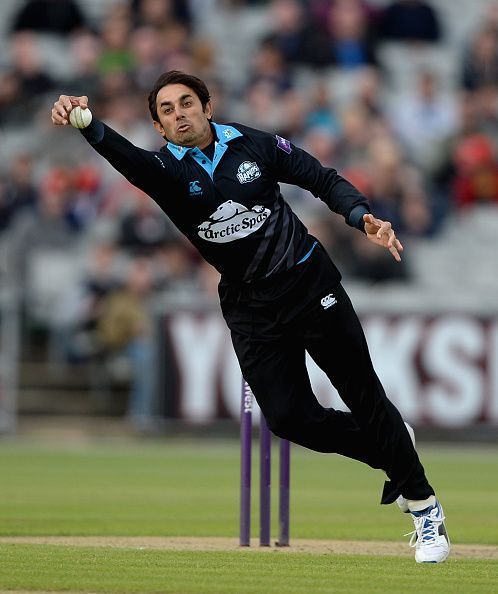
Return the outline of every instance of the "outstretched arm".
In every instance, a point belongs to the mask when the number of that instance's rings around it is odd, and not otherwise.
[[[110,164],[133,184],[148,194],[156,198],[161,187],[163,194],[165,177],[173,183],[173,177],[167,157],[138,147],[94,117],[86,128],[81,129],[81,133],[94,149],[106,159]],[[88,96],[77,96],[61,95],[52,108],[51,118],[54,125],[66,126],[69,122],[71,111],[77,106],[81,107],[83,111],[88,108]]]
[[[349,225],[364,231],[370,241],[388,249],[397,262],[401,260],[400,253],[404,248],[395,235],[390,222],[377,219],[371,214],[367,199],[349,182],[338,174],[336,170],[324,167],[311,155],[278,136],[272,142],[275,167],[279,181],[295,184],[310,191],[328,205],[331,210],[343,216]]]

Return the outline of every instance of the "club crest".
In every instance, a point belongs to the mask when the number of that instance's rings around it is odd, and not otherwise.
[[[261,173],[259,168],[256,162],[245,161],[240,164],[238,168],[237,177],[238,181],[242,184],[251,182],[260,177]]]

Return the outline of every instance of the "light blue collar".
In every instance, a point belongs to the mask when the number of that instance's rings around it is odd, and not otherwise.
[[[220,125],[215,123],[211,123],[216,133],[217,138],[219,143],[225,144],[235,138],[243,136],[242,133],[232,126],[226,125]]]
[[[190,154],[195,161],[212,177],[215,169],[227,149],[227,143],[236,138],[243,136],[242,133],[232,126],[226,125],[220,125],[215,123],[211,123],[217,138],[215,150],[212,161],[197,147],[188,148],[177,145],[171,142],[167,142],[167,148],[177,160],[182,160],[186,154]]]

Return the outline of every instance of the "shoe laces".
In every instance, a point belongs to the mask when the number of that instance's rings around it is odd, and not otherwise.
[[[415,526],[415,530],[404,535],[407,536],[411,536],[409,543],[410,547],[423,546],[429,546],[434,545],[439,534],[438,529],[441,523],[444,521],[445,517],[441,515],[438,507],[434,507],[429,513],[419,516],[412,516]]]

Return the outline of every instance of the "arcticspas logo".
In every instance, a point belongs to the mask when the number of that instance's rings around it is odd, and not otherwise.
[[[211,242],[220,243],[225,243],[237,240],[252,234],[260,228],[271,214],[270,210],[262,206],[257,205],[248,210],[244,205],[228,200],[220,205],[212,215],[205,221],[198,226],[198,234],[201,238]]]

